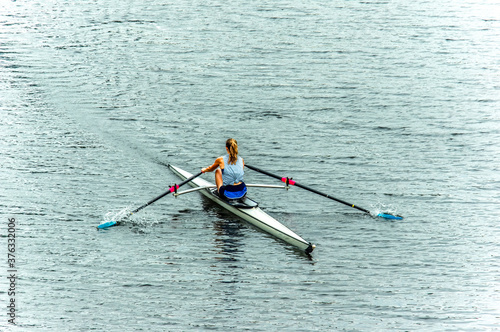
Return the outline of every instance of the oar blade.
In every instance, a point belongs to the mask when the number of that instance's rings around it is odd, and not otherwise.
[[[388,213],[380,213],[376,216],[381,217],[386,219],[397,220],[401,220],[404,218],[402,217],[397,215],[393,215]]]
[[[118,221],[108,221],[110,222],[106,222],[97,226],[98,229],[104,229],[114,226],[118,225]]]

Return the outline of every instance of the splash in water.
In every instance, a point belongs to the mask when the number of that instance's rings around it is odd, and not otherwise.
[[[129,206],[117,211],[113,211],[107,212],[104,216],[104,223],[105,223],[113,221],[119,221],[125,219],[128,215],[129,217],[132,210],[130,206]]]
[[[159,220],[155,218],[150,216],[146,213],[142,212],[140,214],[133,214],[130,205],[118,211],[113,211],[107,212],[104,216],[104,222],[100,225],[110,225],[125,224],[125,223],[134,225],[139,226],[148,226],[159,223]]]
[[[402,219],[402,217],[397,214],[397,209],[391,205],[387,205],[382,203],[379,203],[375,206],[374,206],[370,213],[372,217],[381,217],[389,219]]]

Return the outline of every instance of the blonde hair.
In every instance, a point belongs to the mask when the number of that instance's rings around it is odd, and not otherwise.
[[[231,138],[226,141],[226,148],[228,149],[229,153],[229,164],[236,164],[237,160],[238,152],[238,148],[237,141],[234,139]]]

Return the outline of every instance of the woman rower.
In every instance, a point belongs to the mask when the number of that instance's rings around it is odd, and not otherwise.
[[[215,160],[214,164],[201,170],[202,173],[211,172],[216,170],[215,179],[218,192],[220,197],[225,197],[231,199],[237,199],[245,196],[247,189],[245,183],[243,182],[244,168],[244,161],[242,157],[238,156],[238,148],[237,141],[231,138],[226,141],[226,149],[227,155],[220,157]]]

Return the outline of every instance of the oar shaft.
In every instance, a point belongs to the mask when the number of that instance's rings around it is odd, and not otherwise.
[[[245,163],[245,167],[247,167],[253,170],[277,179],[281,180],[283,178],[279,176],[268,172],[259,168],[246,164]]]
[[[138,208],[134,210],[129,214],[131,214],[135,213],[150,205],[158,200],[171,193],[175,191],[176,188],[178,188],[191,181],[202,174],[202,172],[197,173],[199,174],[194,175],[180,183],[180,184],[172,186],[168,191],[154,198],[148,202]]]
[[[327,194],[306,186],[300,184],[296,182],[295,181],[295,185],[304,189],[312,192],[322,196],[338,202],[351,207],[357,209],[366,213],[370,214],[370,211],[355,205],[342,200],[331,196]]]
[[[370,214],[370,211],[347,202],[324,193],[317,190],[301,184],[294,182],[292,184],[301,188],[317,194],[330,199],[359,210],[364,212]],[[269,176],[283,181],[284,178],[261,169],[247,164],[245,164],[245,166],[253,170]]]
[[[102,224],[97,227],[99,229],[105,229],[114,226],[118,225],[126,219],[128,218],[135,213],[150,205],[165,196],[171,193],[176,191],[178,188],[191,181],[202,174],[202,172],[201,172],[183,181],[180,184],[170,187],[168,191],[156,197],[138,208],[130,212],[124,217],[120,220],[114,221],[110,221]]]

